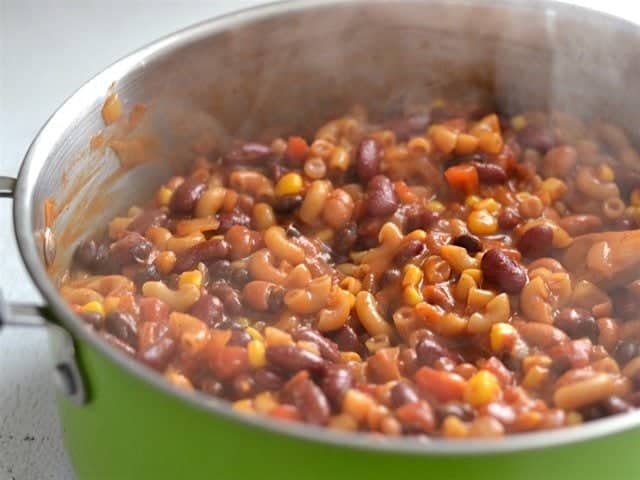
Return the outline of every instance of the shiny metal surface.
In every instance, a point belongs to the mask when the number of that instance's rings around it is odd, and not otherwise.
[[[50,196],[64,204],[53,230],[59,240],[94,201],[101,185],[119,166],[112,151],[99,152],[88,149],[91,137],[104,128],[99,110],[112,81],[126,108],[140,102],[149,106],[145,132],[158,139],[157,161],[134,169],[109,186],[108,201],[92,217],[85,230],[100,224],[135,201],[145,197],[172,171],[180,170],[193,154],[188,147],[203,135],[223,144],[234,136],[249,136],[268,126],[284,133],[313,126],[359,102],[372,108],[374,116],[401,105],[428,101],[445,91],[469,98],[493,98],[502,110],[537,107],[563,109],[592,118],[616,118],[616,122],[629,125],[637,116],[640,99],[627,95],[640,75],[635,53],[640,45],[640,29],[635,24],[584,9],[552,2],[434,0],[384,2],[299,0],[272,4],[215,19],[169,36],[119,61],[88,82],[53,115],[33,143],[25,159],[16,187],[14,208],[17,239],[29,271],[54,312],[79,341],[89,342],[120,365],[166,394],[179,396],[187,403],[239,421],[313,440],[370,449],[443,454],[472,454],[533,448],[582,440],[640,425],[640,412],[594,422],[583,427],[511,436],[506,440],[463,441],[383,439],[337,433],[299,425],[290,425],[238,414],[224,402],[199,394],[186,393],[166,383],[162,378],[90,334],[57,294],[56,286],[46,272],[42,255],[42,202]],[[56,260],[62,267],[69,257],[73,242],[59,244]],[[70,184],[81,177],[84,185],[63,202]]]

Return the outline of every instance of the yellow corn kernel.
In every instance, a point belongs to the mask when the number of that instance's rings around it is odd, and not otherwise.
[[[552,358],[546,355],[539,354],[537,355],[530,355],[525,357],[522,362],[522,370],[526,372],[530,369],[536,366],[550,367],[552,363]]]
[[[470,195],[466,197],[465,201],[465,205],[471,207],[481,201],[481,198],[477,195]]]
[[[639,207],[640,205],[640,189],[634,189],[631,194],[630,199],[630,204],[635,207]]]
[[[329,420],[328,427],[332,429],[341,431],[354,432],[358,430],[358,423],[356,419],[352,416],[346,413],[342,413],[334,416]]]
[[[609,183],[615,181],[615,176],[614,172],[609,165],[603,164],[598,167],[597,171],[597,175],[599,179],[603,182]]]
[[[262,334],[256,329],[252,327],[249,326],[245,328],[245,332],[249,334],[254,340],[264,341],[264,338]]]
[[[408,286],[403,289],[403,300],[407,305],[414,306],[424,300],[421,293],[415,286]]]
[[[402,282],[402,287],[413,286],[417,286],[420,282],[422,280],[423,274],[422,270],[417,266],[413,264],[407,264],[404,269],[404,274]]]
[[[442,435],[447,438],[464,438],[468,436],[468,432],[469,428],[464,422],[457,417],[452,415],[448,415],[443,421],[442,426]]]
[[[263,342],[259,340],[251,340],[247,345],[247,351],[249,363],[253,368],[263,368],[266,364],[266,351],[265,346]]]
[[[247,414],[255,414],[255,410],[253,406],[253,403],[251,399],[245,399],[236,401],[232,405],[233,409],[240,412]]]
[[[108,296],[104,299],[103,306],[106,313],[117,310],[119,306],[120,301],[120,297],[112,296]]]
[[[511,350],[514,345],[517,338],[517,331],[512,325],[505,323],[496,323],[491,326],[490,335],[490,344],[493,352],[498,353]]]
[[[490,235],[496,233],[498,226],[497,219],[485,210],[478,210],[470,213],[467,219],[468,228],[473,234],[480,235]]]
[[[547,379],[549,375],[549,369],[545,367],[539,366],[534,366],[528,370],[524,377],[522,381],[522,386],[529,390],[537,390],[542,388]]]
[[[81,307],[81,311],[84,313],[97,313],[104,317],[105,314],[105,310],[102,303],[98,301],[90,301]]]
[[[550,197],[551,201],[554,201],[560,198],[568,189],[567,185],[561,180],[557,178],[553,177],[549,177],[543,181],[540,187],[542,193],[547,193]]]
[[[282,197],[283,196],[299,194],[301,192],[303,185],[303,179],[299,174],[294,172],[290,172],[282,176],[278,181],[275,187],[275,194]]]
[[[522,115],[518,115],[511,118],[511,125],[514,130],[517,131],[524,129],[527,125],[527,121],[525,117]]]
[[[568,426],[572,426],[579,425],[583,423],[583,418],[581,414],[575,411],[571,411],[567,413],[566,418],[566,425]]]
[[[469,269],[465,269],[462,273],[468,275],[473,278],[478,285],[482,282],[482,272],[480,269],[472,268],[467,268]]]
[[[486,198],[474,204],[473,207],[474,210],[485,210],[491,213],[496,213],[500,210],[501,204],[492,198]]]
[[[164,186],[157,191],[156,198],[157,203],[161,206],[165,206],[169,205],[170,202],[173,194],[172,190]]]
[[[445,209],[444,203],[443,205],[442,202],[436,200],[432,200],[426,203],[427,208],[433,212],[438,213],[442,213]]]
[[[361,362],[362,360],[360,356],[357,352],[349,351],[345,352],[340,352],[340,358],[341,356],[342,363],[355,362]]]
[[[484,370],[480,370],[469,379],[464,391],[464,400],[468,403],[475,407],[483,406],[496,400],[501,396],[501,388],[498,379],[491,372]]]
[[[202,272],[198,270],[193,270],[191,271],[187,271],[180,274],[179,281],[179,286],[181,287],[185,285],[193,285],[197,287],[201,287],[203,278],[202,276]]]
[[[270,412],[279,405],[273,393],[268,391],[257,394],[253,401],[255,410],[259,413],[266,414]]]

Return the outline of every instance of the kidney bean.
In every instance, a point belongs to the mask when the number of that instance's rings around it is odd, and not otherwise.
[[[216,259],[225,258],[229,253],[231,249],[229,244],[226,240],[218,238],[213,238],[195,245],[177,257],[174,267],[173,272],[178,273],[195,269],[199,263],[207,264]]]
[[[225,233],[225,239],[230,246],[229,255],[231,260],[241,259],[246,257],[252,253],[260,247],[262,241],[262,237],[260,233],[251,230],[244,226],[238,225],[234,225]]]
[[[318,346],[321,356],[332,363],[338,363],[340,360],[340,353],[336,344],[332,341],[313,329],[307,328],[300,328],[293,331],[292,334],[294,340],[298,341],[302,340],[312,342]]]
[[[255,164],[268,158],[272,153],[271,148],[267,145],[257,142],[245,142],[235,146],[223,157],[223,163],[226,165],[234,165]]]
[[[378,173],[381,154],[381,150],[377,142],[374,139],[366,138],[361,141],[356,153],[356,170],[359,177],[363,182],[371,179]]]
[[[614,357],[618,363],[621,367],[625,365],[634,358],[640,354],[640,345],[634,341],[626,340],[620,340],[616,346],[614,352]]]
[[[97,312],[88,311],[90,312],[84,312],[80,315],[83,320],[94,328],[98,330],[103,328],[105,321],[104,316]]]
[[[337,230],[334,235],[334,251],[339,254],[344,254],[349,252],[352,248],[357,240],[358,236],[357,226],[355,222],[349,222]]]
[[[581,368],[589,365],[590,354],[592,347],[591,341],[587,339],[580,339],[561,343],[554,346],[548,350],[548,354],[552,358],[554,371],[558,374],[568,368]]]
[[[351,326],[346,325],[332,333],[333,340],[341,351],[353,351],[360,354],[364,352],[364,346]]]
[[[390,268],[384,272],[381,278],[380,285],[382,287],[390,285],[398,281],[402,278],[402,273],[399,268]]]
[[[290,373],[295,373],[302,370],[306,370],[311,373],[320,375],[325,373],[326,365],[323,359],[317,355],[292,345],[275,345],[267,347],[266,352],[266,358],[269,363]]]
[[[413,377],[413,376],[420,366],[417,359],[417,355],[414,348],[403,348],[400,352],[398,364],[400,369],[405,377]]]
[[[396,265],[403,266],[409,262],[410,260],[424,252],[426,248],[424,243],[419,240],[410,240],[400,247],[400,249],[394,258],[394,262]]]
[[[553,238],[553,230],[549,225],[541,224],[528,229],[522,236],[517,243],[517,247],[524,256],[535,258],[547,256],[551,249]]]
[[[76,248],[73,258],[74,263],[77,265],[90,270],[94,268],[96,262],[98,250],[98,246],[94,240],[85,240],[80,243]]]
[[[497,164],[489,163],[474,163],[476,170],[478,174],[479,181],[484,184],[498,184],[505,183],[508,177],[503,167]]]
[[[406,404],[418,402],[419,400],[419,396],[416,389],[410,384],[406,382],[400,381],[393,386],[390,393],[391,406],[396,409]]]
[[[520,143],[525,147],[534,149],[544,154],[554,146],[555,142],[553,131],[548,127],[540,127],[532,125],[527,125],[517,133],[517,137]]]
[[[284,215],[291,214],[299,208],[302,203],[304,199],[302,195],[289,195],[285,196],[279,197],[274,197],[271,205],[274,211],[279,214]]]
[[[139,233],[144,235],[148,228],[155,226],[162,226],[166,225],[168,218],[166,212],[160,209],[153,209],[144,211],[134,218],[134,220],[128,225],[127,230],[133,232]]]
[[[557,224],[573,237],[595,232],[601,230],[602,226],[602,220],[598,216],[590,214],[578,214],[562,217]]]
[[[426,208],[420,208],[412,211],[408,212],[405,218],[405,222],[403,231],[406,233],[419,229],[427,230],[437,222],[440,216],[439,213],[430,210]]]
[[[398,208],[398,201],[392,184],[388,177],[381,175],[377,175],[369,181],[367,189],[366,210],[368,214],[375,217],[391,215]]]
[[[215,324],[223,319],[223,315],[224,307],[222,302],[218,297],[208,294],[202,294],[199,298],[190,308],[188,313],[198,318],[207,324],[208,326],[213,327]]]
[[[283,378],[273,371],[266,369],[259,369],[254,373],[255,387],[257,392],[268,391],[277,391],[281,389],[284,384]]]
[[[206,376],[200,380],[198,384],[198,388],[204,392],[212,396],[216,396],[220,397],[224,395],[225,389],[223,383],[210,376]]]
[[[137,324],[133,316],[128,313],[115,311],[112,311],[106,315],[105,322],[105,327],[106,331],[112,334],[116,337],[134,348],[137,346],[138,338],[138,331]]]
[[[439,422],[441,422],[447,417],[451,416],[456,417],[463,421],[471,421],[474,417],[474,411],[468,404],[457,402],[447,402],[447,403],[438,405],[435,409],[436,416]],[[489,408],[493,405],[498,405],[496,404],[489,404]]]
[[[242,373],[234,378],[231,383],[231,389],[232,389],[234,398],[239,399],[246,398],[250,396],[254,393],[255,389],[255,382],[252,376],[247,373]]]
[[[222,302],[227,313],[231,315],[238,315],[243,311],[243,307],[240,295],[238,291],[234,289],[223,281],[218,280],[212,283],[209,287],[211,294],[219,298]]]
[[[449,353],[447,349],[439,344],[437,341],[431,338],[424,338],[419,340],[415,347],[418,364],[422,366],[433,366],[436,361],[443,357],[448,357]]]
[[[420,402],[407,403],[396,410],[396,417],[401,423],[404,431],[408,433],[428,433],[434,430],[436,425],[432,408],[427,402],[419,401]]]
[[[457,237],[452,241],[453,245],[459,246],[465,248],[470,255],[474,255],[482,250],[482,244],[479,238],[474,235],[466,233],[468,234],[463,234]]]
[[[632,293],[626,289],[618,289],[613,293],[612,297],[616,315],[625,320],[629,320],[633,319],[637,316],[638,308],[640,305],[640,300]]]
[[[207,187],[203,181],[197,178],[187,178],[183,183],[178,186],[171,197],[169,208],[172,213],[177,214],[190,214],[199,198],[206,189]]]
[[[109,260],[114,264],[120,267],[135,263],[142,263],[148,258],[154,246],[143,236],[134,232],[132,232],[110,245]]]
[[[284,288],[276,288],[269,289],[267,301],[267,310],[272,313],[277,313],[281,311],[284,303],[284,298],[286,291]]]
[[[142,297],[138,302],[140,309],[140,318],[142,322],[165,323],[167,322],[169,314],[169,307],[166,303],[159,299],[154,297]]]
[[[350,371],[345,368],[339,367],[335,367],[328,369],[327,373],[323,379],[321,385],[323,391],[335,411],[339,411],[341,407],[343,398],[346,392],[353,385],[353,379]]]
[[[247,268],[243,267],[237,268],[232,268],[230,277],[230,281],[233,286],[238,289],[242,289],[251,279],[250,273]]]
[[[510,257],[500,249],[490,249],[483,256],[481,264],[484,279],[496,285],[502,290],[510,294],[515,294],[520,292],[524,286],[527,280],[526,273],[522,266]]]
[[[498,223],[501,229],[506,230],[511,230],[517,226],[520,222],[521,218],[516,210],[512,208],[503,208],[498,216]]]
[[[176,350],[177,344],[175,340],[168,335],[164,335],[153,343],[138,353],[138,358],[144,363],[158,371],[164,370],[172,358]]]
[[[99,336],[103,338],[107,342],[114,347],[124,352],[133,357],[135,357],[136,353],[135,348],[123,341],[116,336],[109,333],[105,331],[98,332]]]
[[[586,337],[595,343],[598,339],[599,335],[599,328],[596,320],[589,311],[581,308],[565,308],[560,311],[555,321],[555,326],[567,333],[572,339]]]
[[[242,330],[233,330],[229,339],[226,345],[233,346],[246,347],[252,338],[248,333]]]
[[[316,425],[327,425],[330,414],[330,408],[327,399],[321,389],[310,380],[306,379],[295,385],[292,393],[294,404],[306,422]]]
[[[602,406],[607,414],[610,415],[625,413],[632,409],[631,405],[626,401],[618,396],[609,396],[602,402]]]
[[[219,222],[219,226],[217,232],[223,234],[229,231],[233,226],[237,226],[250,227],[251,223],[251,219],[249,215],[236,208],[231,212],[227,212],[220,214],[218,218]]]

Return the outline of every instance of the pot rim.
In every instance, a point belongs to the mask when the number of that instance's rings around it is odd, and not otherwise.
[[[198,23],[161,38],[116,61],[76,90],[52,115],[40,130],[27,151],[17,179],[13,211],[16,240],[29,274],[54,314],[78,341],[86,342],[114,363],[160,392],[171,396],[199,409],[245,425],[321,444],[371,451],[431,455],[472,455],[504,453],[562,445],[589,440],[631,429],[640,425],[640,410],[554,431],[512,434],[500,439],[476,439],[458,440],[379,437],[358,433],[344,433],[299,423],[280,421],[261,416],[252,416],[232,410],[230,402],[206,395],[198,391],[188,392],[172,385],[155,372],[124,353],[110,346],[84,326],[81,320],[62,299],[40,259],[32,221],[33,201],[32,194],[38,177],[52,150],[68,125],[85,106],[104,96],[109,86],[137,67],[195,41],[227,29],[284,13],[297,12],[313,7],[363,4],[366,0],[282,0],[239,10]],[[483,4],[514,10],[553,9],[567,15],[601,17],[618,23],[621,29],[638,31],[640,26],[635,23],[604,12],[551,0],[540,0],[531,4],[514,0],[483,0]],[[460,5],[478,5],[479,1],[465,0],[437,0],[439,4]],[[413,0],[408,3],[420,3]]]

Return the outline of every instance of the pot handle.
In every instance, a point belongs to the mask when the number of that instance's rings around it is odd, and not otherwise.
[[[58,325],[47,321],[47,308],[33,304],[11,303],[6,302],[0,289],[0,334],[4,327],[25,328],[43,328],[47,330],[51,352],[55,367],[53,373],[55,384],[62,393],[73,402],[79,405],[86,404],[88,399],[86,387],[76,360],[75,349],[72,338],[66,330]],[[15,178],[0,176],[0,197],[12,197],[16,183]]]

